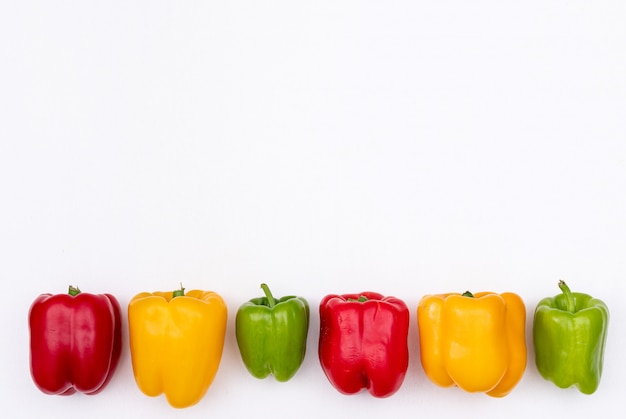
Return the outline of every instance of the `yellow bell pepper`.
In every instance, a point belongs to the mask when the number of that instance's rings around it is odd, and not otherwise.
[[[191,290],[185,294],[182,288],[173,292],[140,293],[131,300],[128,307],[129,335],[132,365],[136,383],[143,393],[153,397],[164,393],[170,405],[176,408],[184,408],[194,405],[203,397],[210,386],[217,372],[222,355],[227,319],[227,308],[222,298],[212,291]]]
[[[493,397],[504,397],[517,385],[525,370],[526,362],[525,323],[526,311],[522,299],[514,293],[499,294],[488,292],[484,292],[473,295],[469,292],[462,294],[445,294],[424,296],[419,303],[417,313],[420,343],[420,354],[422,366],[429,379],[439,386],[446,387],[454,385],[468,392],[483,392]]]

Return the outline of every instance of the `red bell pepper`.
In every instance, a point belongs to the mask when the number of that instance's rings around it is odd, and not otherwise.
[[[95,394],[101,391],[109,381],[117,365],[121,351],[121,308],[115,297],[109,294],[96,294],[82,293],[77,288],[71,287],[68,294],[43,294],[36,298],[29,310],[30,344],[30,366],[32,379],[38,388],[45,394],[70,395],[78,391],[87,394]]]
[[[342,394],[354,394],[366,388],[372,396],[381,398],[390,396],[398,390],[403,382],[408,366],[408,350],[407,339],[409,324],[409,309],[403,301],[394,297],[384,297],[380,294],[372,292],[364,292],[360,294],[328,295],[320,302],[320,318],[319,359],[324,372],[332,385]]]

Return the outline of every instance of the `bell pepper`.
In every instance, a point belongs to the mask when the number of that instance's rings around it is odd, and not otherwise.
[[[605,303],[586,294],[572,292],[563,280],[558,285],[562,293],[556,296],[542,299],[536,307],[533,325],[533,333],[536,365],[541,375],[561,388],[576,386],[583,394],[593,394],[599,386],[603,367],[604,349],[608,331],[609,311]]]
[[[44,393],[58,395],[69,395],[79,392],[91,395],[96,394],[103,390],[111,378],[117,366],[121,351],[121,310],[117,300],[112,294],[99,294],[81,293],[77,287],[70,286],[68,294],[41,294],[32,304],[29,311],[30,349],[30,369],[32,378],[36,386]]]
[[[398,390],[403,382],[407,371],[409,354],[407,340],[410,317],[408,308],[402,300],[372,292],[364,292],[359,294],[328,295],[323,298],[319,306],[320,317],[319,358],[323,371],[330,382],[341,394],[355,394],[366,388],[372,396],[382,398],[390,396]]]
[[[309,319],[309,306],[305,298],[293,296],[286,296],[276,300],[266,284],[260,284],[266,297],[254,298],[240,306],[236,316],[236,339],[244,365],[253,376],[260,379],[266,378],[269,374],[273,374],[276,380],[282,382],[288,381],[294,375],[301,365],[305,356]]]
[[[420,344],[421,363],[429,379],[439,386],[446,387],[455,385],[468,392],[483,392],[492,397],[502,397],[507,395],[521,379],[526,366],[525,321],[525,307],[521,298],[513,293],[498,294],[490,292],[472,294],[467,292],[463,294],[456,293],[424,296],[418,304],[417,314]]]
[[[132,367],[136,383],[140,390],[148,396],[154,397],[164,393],[169,404],[177,409],[191,406],[200,401],[209,388],[217,372],[222,355],[227,319],[227,308],[222,298],[212,291],[192,290],[186,293],[182,285],[180,290],[165,292],[141,293],[132,298],[128,306],[129,335]]]

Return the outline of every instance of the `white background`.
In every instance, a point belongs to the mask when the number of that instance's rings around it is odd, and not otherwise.
[[[11,418],[212,417],[468,417],[619,416],[626,388],[624,281],[626,268],[626,1],[364,0],[202,1],[3,1],[0,6],[0,277],[5,290],[1,306],[0,403]],[[199,405],[183,410],[172,409],[163,398],[144,397],[134,383],[127,340],[116,375],[100,396],[44,396],[33,386],[28,369],[27,309],[39,292],[63,293],[71,283],[90,293],[115,293],[124,308],[137,292],[174,289],[182,281],[186,287],[218,291],[229,304],[229,320],[223,358],[213,385]],[[533,309],[541,297],[558,294],[557,279],[606,301],[612,314],[600,389],[591,396],[557,388],[537,375],[530,334],[527,372],[517,387],[503,400],[434,386],[425,376],[419,362],[415,308],[423,294],[487,290],[518,292],[528,306],[527,331],[531,330]],[[318,304],[323,295],[368,290],[403,298],[411,308],[410,365],[403,387],[389,399],[340,395],[327,381],[317,360]],[[241,303],[260,294],[259,283],[267,280],[276,295],[297,294],[307,298],[313,308],[306,360],[289,383],[253,379],[242,366],[234,336],[234,314]]]

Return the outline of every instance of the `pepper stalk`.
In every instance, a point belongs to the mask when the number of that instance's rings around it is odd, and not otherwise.
[[[570,312],[571,313],[575,313],[576,311],[575,299],[570,289],[567,285],[564,280],[559,280],[558,286],[559,286],[565,297],[566,307],[565,305],[566,310]]]
[[[172,298],[180,297],[185,295],[184,290],[185,292],[185,288],[182,285],[182,281],[180,284],[180,289],[174,290],[172,294]]]
[[[268,306],[269,308],[273,308],[275,305],[275,300],[267,284],[263,283],[261,285],[262,290],[263,290],[267,300]]]

